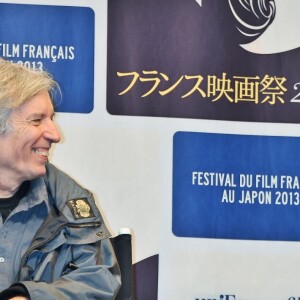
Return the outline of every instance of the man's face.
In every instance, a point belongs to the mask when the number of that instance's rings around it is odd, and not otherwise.
[[[38,94],[15,110],[13,110],[9,117],[9,123],[12,129],[5,135],[0,135],[0,173],[7,174],[8,178],[21,183],[26,180],[30,180],[45,174],[45,165],[48,159],[49,151],[52,143],[57,143],[60,139],[60,134],[53,120],[54,112],[53,106],[47,91]]]

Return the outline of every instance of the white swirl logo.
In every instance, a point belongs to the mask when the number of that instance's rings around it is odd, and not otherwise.
[[[272,54],[284,52],[295,49],[300,47],[299,32],[300,24],[300,20],[299,16],[300,12],[300,0],[228,0],[229,9],[230,9],[237,23],[236,26],[243,38],[243,42],[241,42],[240,46],[250,52],[260,54]],[[200,6],[204,6],[206,2],[203,0],[195,0]]]
[[[255,37],[256,38],[262,34],[272,22],[274,20],[276,8],[274,0],[239,0],[238,2],[235,0],[235,4],[234,6],[232,0],[229,0],[229,4],[232,12],[239,24],[237,29],[245,36],[251,38]]]
[[[247,51],[259,54],[270,54],[284,52],[300,47],[299,34],[300,21],[299,17],[300,7],[300,2],[297,0],[275,0],[261,0],[241,0],[237,1],[229,0],[229,6],[234,16],[238,23],[238,29],[243,35],[249,39],[249,42],[240,45]],[[245,16],[248,21],[245,21]]]

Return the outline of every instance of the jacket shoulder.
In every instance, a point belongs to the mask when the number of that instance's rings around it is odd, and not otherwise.
[[[75,221],[80,223],[88,221],[91,222],[95,222],[99,221],[103,222],[103,219],[92,194],[90,191],[84,188],[68,175],[51,164],[47,162],[46,167],[46,173],[43,178],[47,188],[48,192],[53,200],[54,204],[59,212],[63,213],[69,220],[71,222]]]

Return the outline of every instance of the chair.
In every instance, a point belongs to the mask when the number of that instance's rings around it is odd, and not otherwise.
[[[132,255],[131,230],[127,228],[121,228],[117,236],[110,238],[115,251],[116,256],[120,267],[122,285],[115,300],[134,300],[133,281],[133,274],[132,259]]]

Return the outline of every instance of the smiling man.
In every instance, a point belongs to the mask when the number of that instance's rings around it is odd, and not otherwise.
[[[60,142],[60,134],[54,122],[54,109],[53,94],[58,88],[50,75],[45,72],[31,70],[1,59],[0,64],[0,299],[22,300],[27,299],[114,299],[120,285],[119,268],[109,239],[109,235],[100,213],[90,192],[78,185],[75,181],[48,162],[49,151],[53,143]]]

